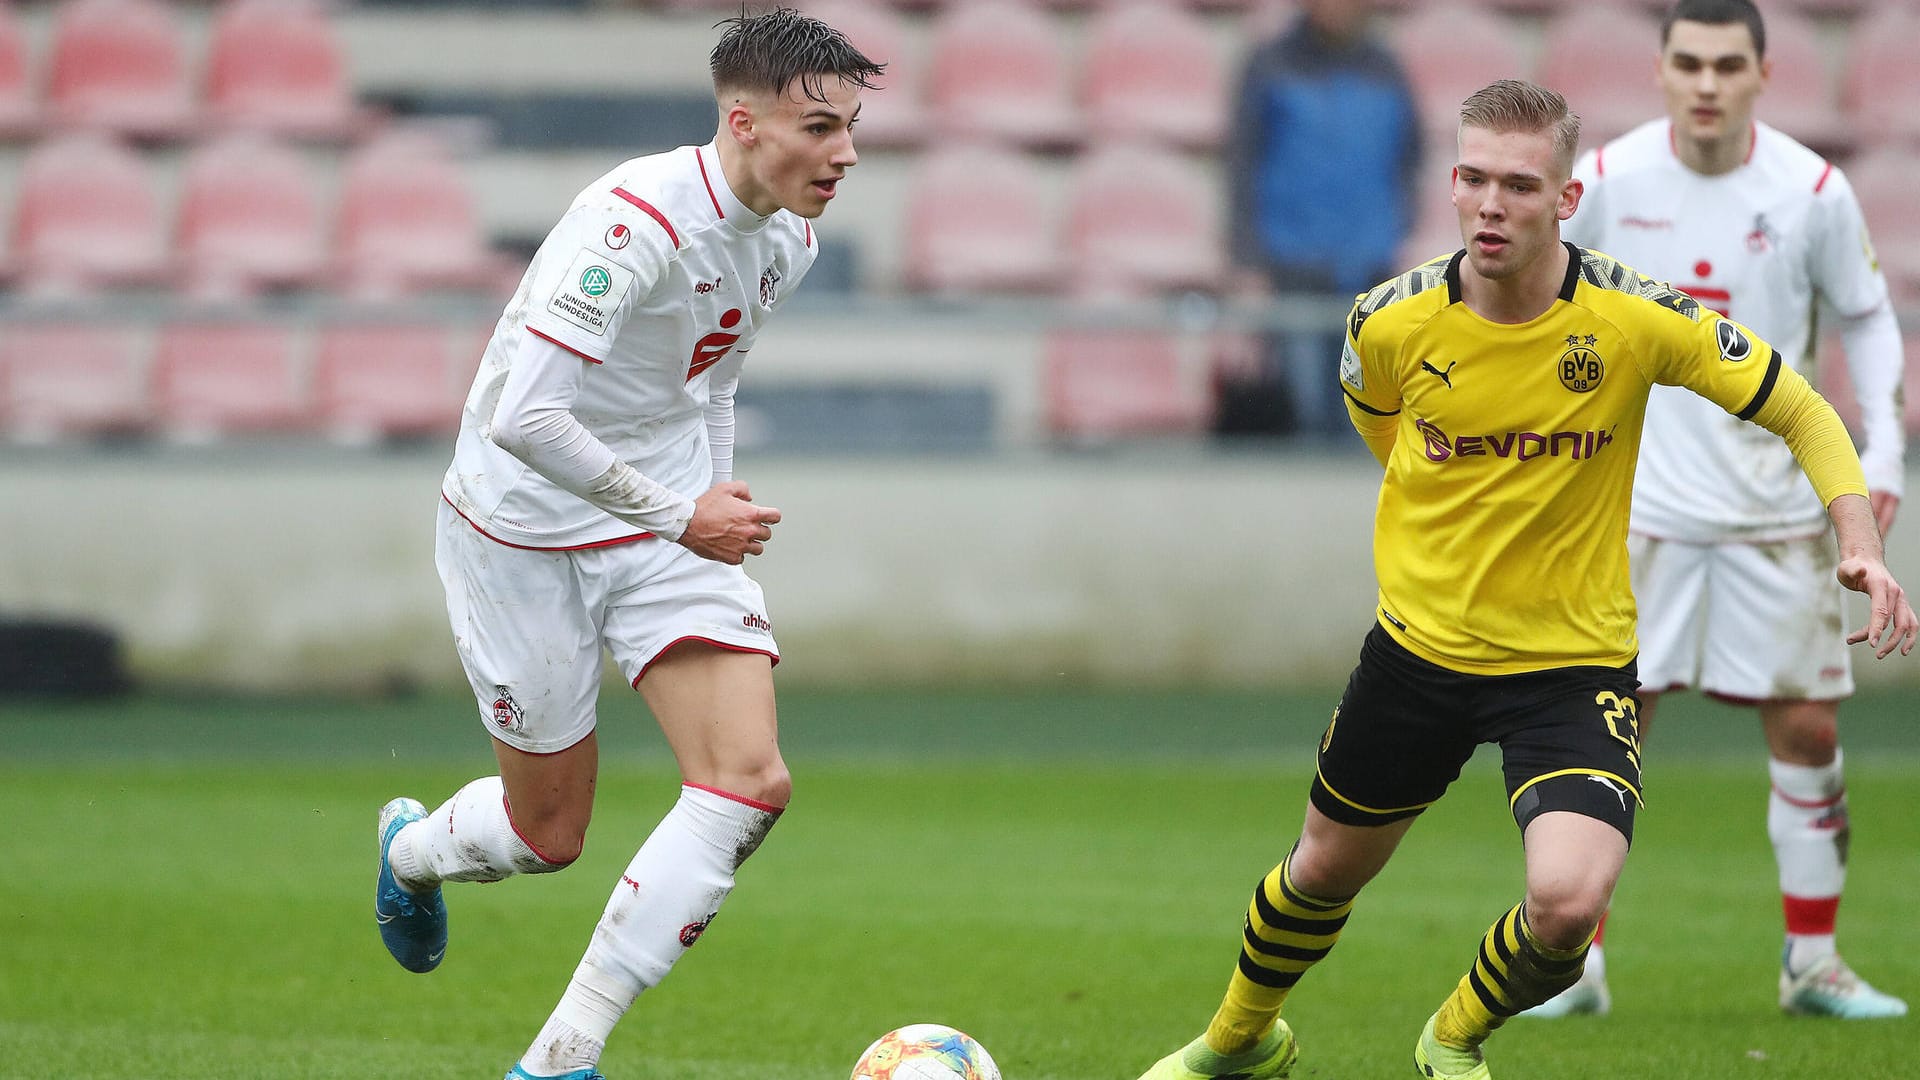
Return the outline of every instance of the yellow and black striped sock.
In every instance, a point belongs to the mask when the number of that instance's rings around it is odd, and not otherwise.
[[[1527,923],[1523,903],[1514,907],[1493,925],[1483,939],[1477,959],[1435,1017],[1435,1037],[1446,1046],[1469,1050],[1478,1046],[1508,1018],[1554,997],[1580,979],[1591,939],[1572,950],[1555,950],[1540,943]]]
[[[1352,897],[1329,899],[1306,896],[1293,887],[1289,871],[1291,854],[1256,887],[1245,925],[1242,950],[1223,1002],[1206,1031],[1206,1044],[1219,1054],[1235,1054],[1254,1046],[1272,1025],[1287,994],[1305,971],[1327,955],[1342,930],[1352,906]]]

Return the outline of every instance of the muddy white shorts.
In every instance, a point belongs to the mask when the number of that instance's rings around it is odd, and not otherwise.
[[[703,559],[679,545],[652,539],[578,550],[534,550],[506,545],[482,535],[443,499],[437,521],[436,563],[444,586],[457,650],[489,732],[507,744],[530,753],[555,753],[583,739],[595,726],[603,643],[628,681],[636,685],[649,666],[672,645],[692,639],[733,650],[779,657],[761,588],[740,567]]]
[[[1831,533],[1783,541],[1702,544],[1656,539],[1632,532],[1629,537],[1631,575],[1639,616],[1639,673],[1641,686],[1649,691],[1689,688],[1740,700],[1836,700],[1850,695],[1854,687],[1845,637],[1849,632],[1844,589],[1835,579],[1838,551]]]

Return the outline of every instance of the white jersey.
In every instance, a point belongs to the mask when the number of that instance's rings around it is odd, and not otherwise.
[[[1756,123],[1751,154],[1743,165],[1721,176],[1702,176],[1682,164],[1674,148],[1668,119],[1654,120],[1580,157],[1573,174],[1585,184],[1584,199],[1562,234],[1578,245],[1600,250],[1753,329],[1805,378],[1815,381],[1816,299],[1844,317],[1860,317],[1890,302],[1857,201],[1843,174],[1810,150],[1771,127]],[[1818,533],[1827,527],[1823,507],[1784,443],[1768,431],[1730,416],[1711,402],[1676,387],[1655,386],[1650,399],[1631,506],[1634,531],[1696,543],[1775,540]],[[1862,464],[1872,486],[1898,485],[1904,441],[1895,407],[1885,401],[1865,413],[1874,424],[1893,417],[1892,431],[1870,425]],[[1896,346],[1887,356],[1849,357],[1849,363],[1889,364],[1895,369],[1876,383],[1898,388],[1900,353]]]
[[[557,549],[598,546],[648,535],[562,488],[489,440],[490,425],[523,335],[534,335],[592,362],[570,409],[583,427],[644,476],[691,499],[703,494],[714,480],[705,416],[711,393],[728,396],[757,332],[809,269],[818,250],[810,222],[785,210],[759,217],[736,198],[721,172],[716,147],[712,143],[629,160],[585,188],[540,246],[487,344],[465,406],[453,462],[443,482],[443,495],[469,522],[492,539],[522,547]]]

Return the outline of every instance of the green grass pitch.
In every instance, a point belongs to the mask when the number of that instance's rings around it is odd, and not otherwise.
[[[1127,1080],[1201,1029],[1224,987],[1248,893],[1298,830],[1314,743],[1335,694],[1061,692],[788,693],[782,700],[783,739],[796,776],[796,801],[707,935],[663,986],[644,996],[615,1034],[602,1068],[615,1080],[839,1080],[870,1039],[908,1021],[947,1022],[981,1038],[1010,1080]],[[404,973],[382,951],[370,917],[375,809],[395,793],[437,802],[491,761],[469,701],[439,695],[385,703],[149,698],[89,705],[6,704],[0,721],[0,1078],[214,1080],[220,1078],[494,1080],[516,1059],[565,985],[614,879],[676,792],[670,762],[635,695],[602,700],[607,764],[585,858],[563,875],[448,888],[453,937],[446,964],[429,977]],[[1752,714],[1674,696],[1648,749],[1649,802],[1610,924],[1611,1018],[1511,1023],[1489,1046],[1496,1077],[1512,1079],[1920,1077],[1920,1019],[1848,1024],[1781,1017],[1773,999],[1780,917],[1764,815],[1764,754]],[[1464,970],[1486,925],[1520,895],[1520,857],[1488,749],[1415,830],[1396,860],[1362,898],[1339,948],[1306,978],[1286,1010],[1303,1043],[1299,1080],[1407,1076],[1418,1028]],[[1880,987],[1920,1000],[1920,772],[1909,693],[1876,692],[1845,711],[1855,856],[1840,928],[1843,951]]]

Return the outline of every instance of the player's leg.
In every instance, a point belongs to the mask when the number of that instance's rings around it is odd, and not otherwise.
[[[409,970],[430,971],[445,952],[447,920],[439,886],[446,881],[497,881],[516,873],[542,873],[561,869],[577,857],[591,810],[598,751],[592,735],[599,669],[598,629],[586,606],[568,553],[511,550],[480,535],[442,503],[436,553],[458,652],[494,747],[501,772],[469,782],[431,813],[409,798],[390,801],[380,815],[381,860],[375,910],[388,950]]]
[[[1768,827],[1778,866],[1786,932],[1780,981],[1781,1008],[1793,1013],[1858,1019],[1905,1016],[1907,1003],[1862,981],[1836,952],[1835,927],[1844,882],[1850,830],[1841,751],[1838,745],[1837,701],[1772,701],[1761,704],[1760,711],[1771,758]]]
[[[560,1002],[519,1063],[533,1077],[562,1076],[595,1065],[614,1026],[644,990],[658,984],[705,930],[730,892],[739,866],[757,849],[789,800],[790,780],[779,751],[771,666],[774,649],[758,587],[742,571],[664,546],[643,576],[647,584],[607,609],[607,643],[646,701],[676,757],[684,780],[678,800],[640,847],[613,890],[589,944]]]
[[[1706,593],[1712,547],[1662,540],[1635,533],[1629,536],[1630,567],[1639,613],[1638,633],[1641,650],[1637,662],[1642,684],[1637,696],[1639,736],[1644,744],[1658,700],[1664,691],[1697,685],[1707,612]],[[1577,1015],[1605,1015],[1610,1012],[1612,996],[1607,979],[1607,959],[1604,943],[1607,920],[1603,914],[1579,980],[1561,994],[1520,1014],[1528,1018],[1554,1019]]]
[[[1184,1080],[1228,1076],[1264,1079],[1286,1076],[1299,1053],[1291,1032],[1278,1013],[1302,975],[1329,953],[1343,929],[1357,892],[1381,870],[1420,812],[1443,794],[1475,746],[1470,730],[1459,722],[1465,678],[1416,658],[1376,627],[1363,646],[1361,660],[1324,735],[1301,838],[1283,862],[1257,884],[1245,919],[1239,955],[1225,995],[1204,1035],[1150,1067],[1142,1080]]]
[[[1502,677],[1499,692],[1505,703],[1491,706],[1515,820],[1523,835],[1527,874],[1525,899],[1502,915],[1484,936],[1474,961],[1416,1043],[1416,1064],[1434,1078],[1486,1077],[1482,1043],[1510,1017],[1548,1000],[1579,981],[1593,934],[1606,910],[1629,847],[1640,788],[1639,741],[1634,719],[1637,675],[1631,663],[1623,668],[1579,667]]]
[[[1844,880],[1848,840],[1847,808],[1837,727],[1837,703],[1853,692],[1850,657],[1843,640],[1846,595],[1833,578],[1839,555],[1831,535],[1760,544],[1727,544],[1717,548],[1712,636],[1703,664],[1701,687],[1727,699],[1758,704],[1771,760],[1767,828],[1775,850],[1787,933],[1779,982],[1780,1006],[1790,1012],[1847,1017],[1895,1016],[1904,1013],[1904,1003],[1861,982],[1834,953],[1832,931]],[[1788,700],[1781,687],[1799,691]]]

